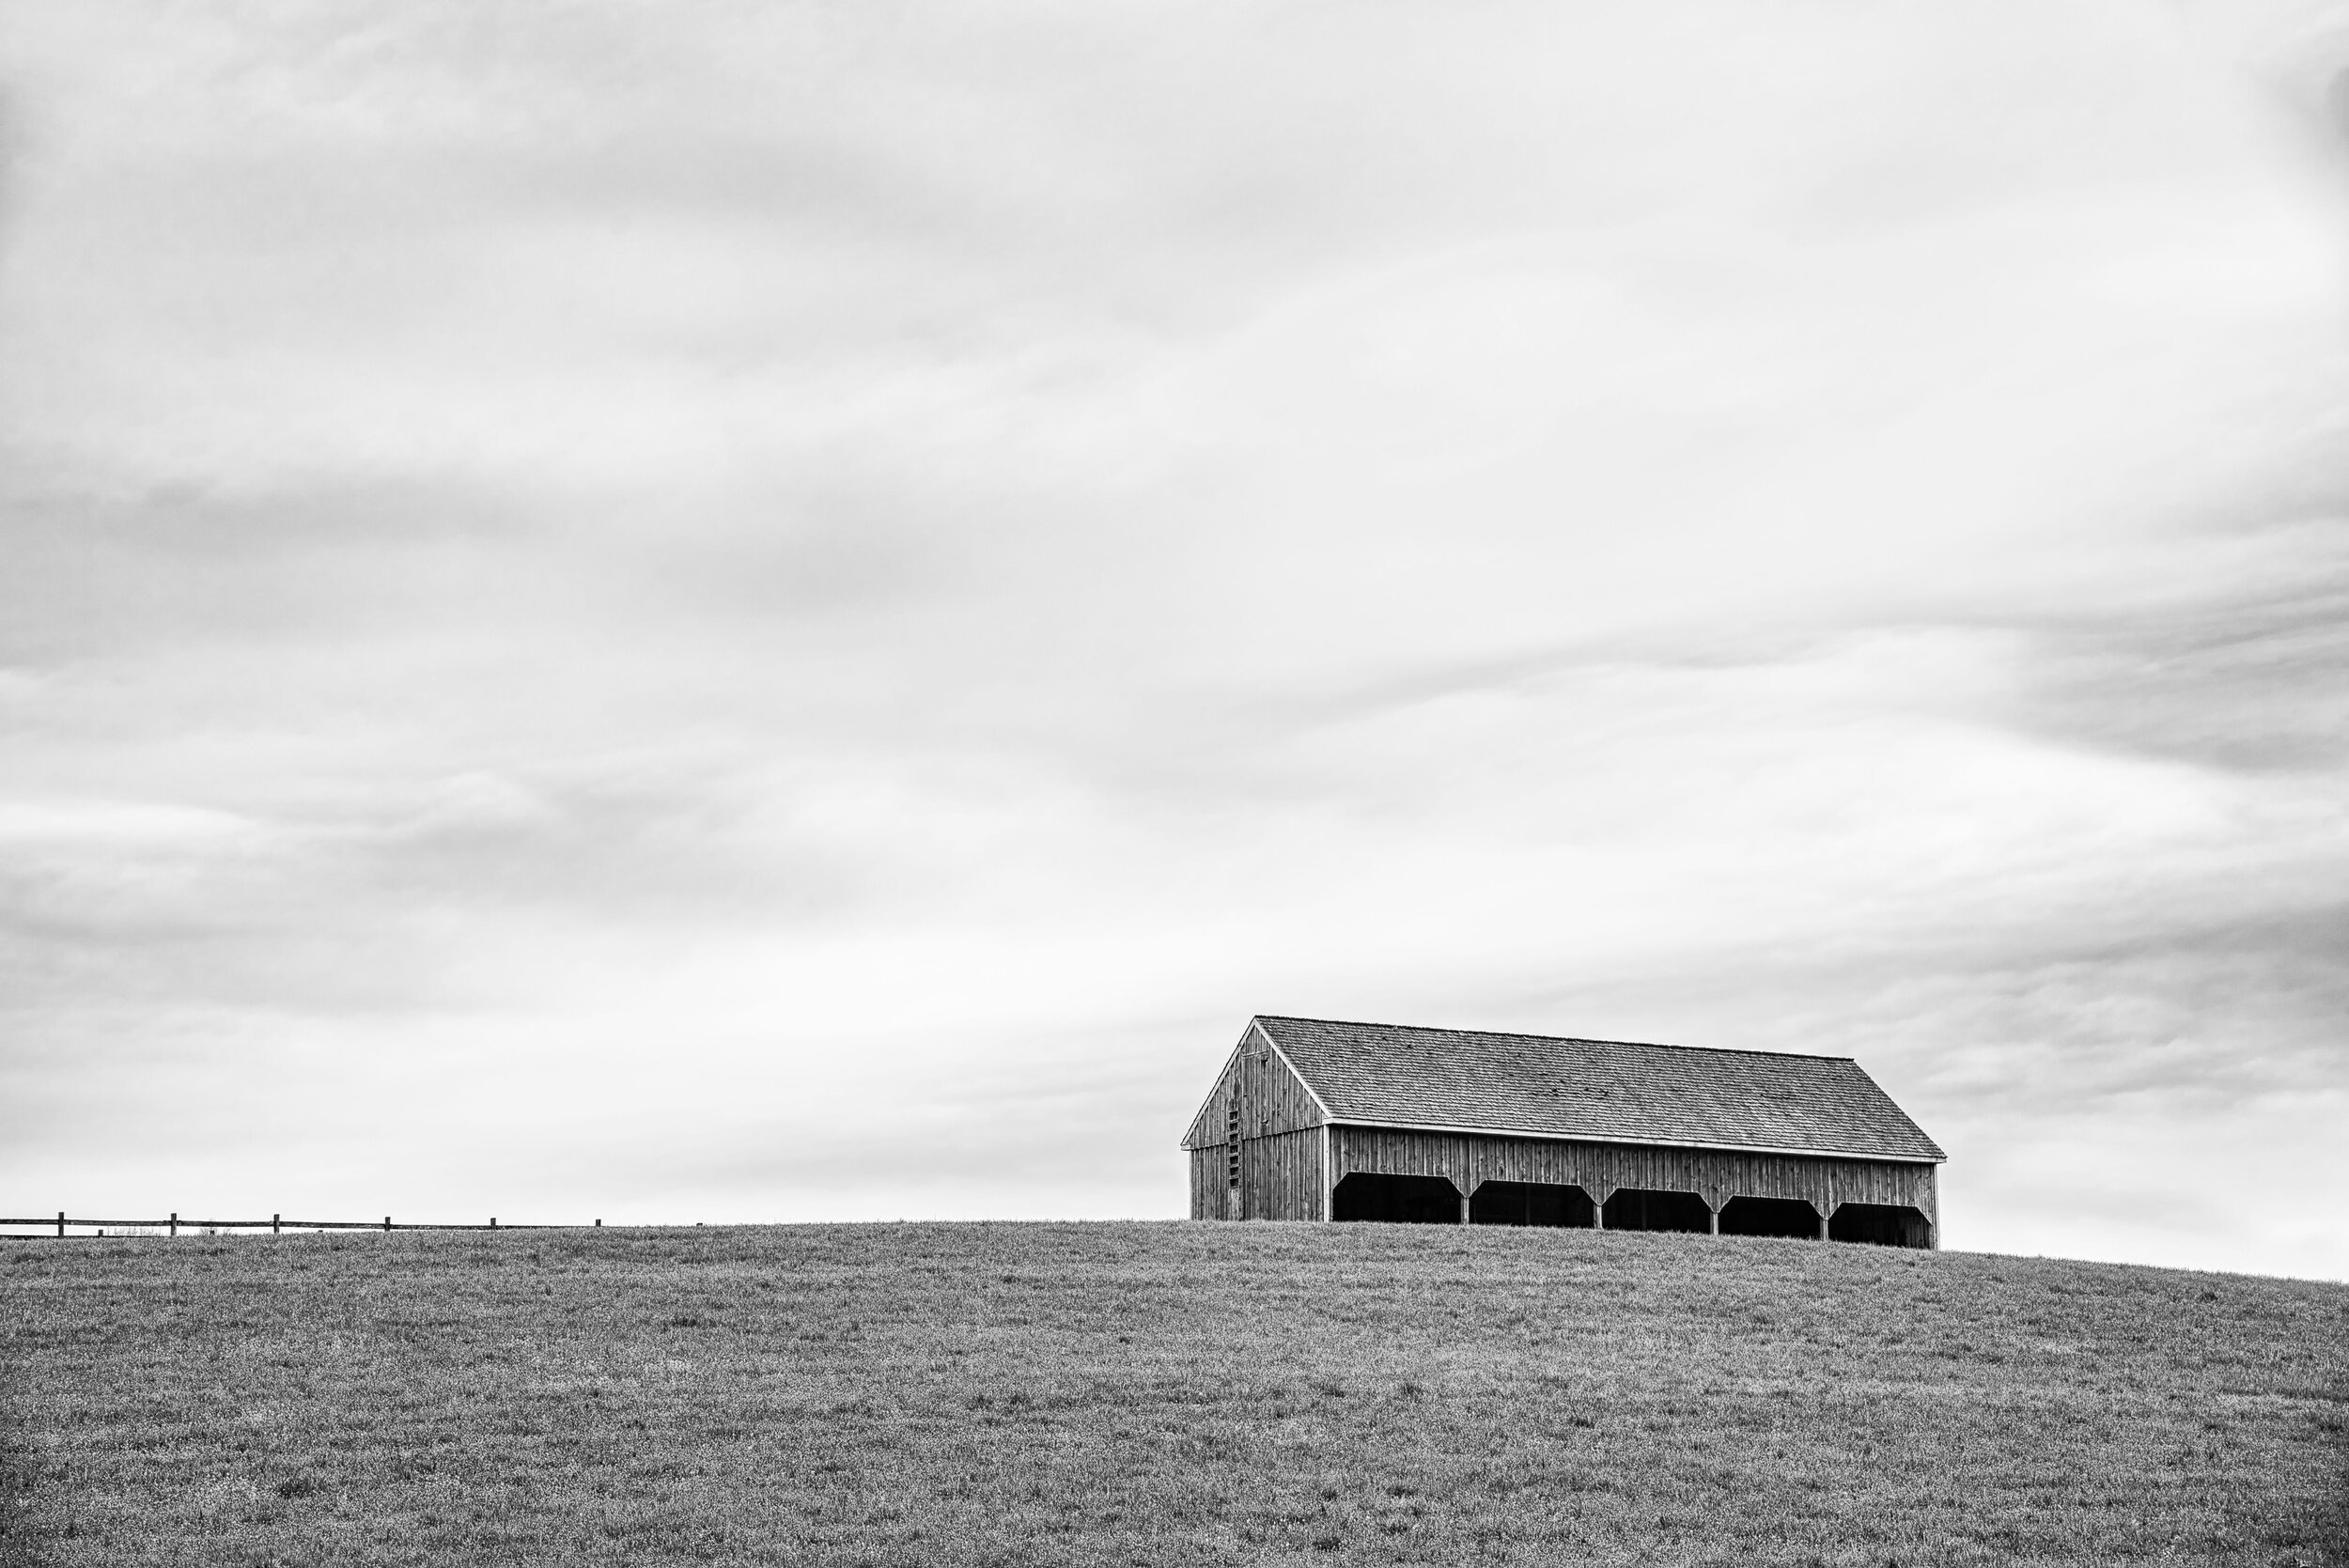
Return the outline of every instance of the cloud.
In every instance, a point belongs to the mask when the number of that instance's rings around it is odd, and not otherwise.
[[[987,8],[909,25],[876,13],[718,5],[656,24],[600,9],[50,13],[1,81],[20,128],[0,270],[0,1177],[131,1202],[287,1202],[279,1172],[361,1213],[631,1199],[648,1216],[1170,1212],[1183,1190],[1170,1144],[1241,1017],[1257,1008],[1856,1053],[1956,1152],[1947,1190],[1970,1241],[2338,1274],[2349,1253],[2314,1196],[2236,1231],[2175,1195],[2162,1137],[2335,1161],[2290,1107],[2334,1103],[2341,816],[2339,464],[2344,172],[2323,109],[2349,23],[2322,13],[1990,7],[1957,22],[1691,4],[1559,20],[1536,8]]]
[[[2230,531],[2251,567],[2153,603],[2106,606],[2084,613],[2052,614],[2032,629],[2038,674],[2025,709],[2037,729],[2210,768],[2338,773],[2349,737],[2331,694],[2349,675],[2349,524],[2336,514]]]

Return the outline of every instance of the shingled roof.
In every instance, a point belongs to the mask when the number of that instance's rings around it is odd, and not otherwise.
[[[1258,1016],[1254,1021],[1335,1122],[1889,1159],[1939,1161],[1944,1155],[1852,1059]]]

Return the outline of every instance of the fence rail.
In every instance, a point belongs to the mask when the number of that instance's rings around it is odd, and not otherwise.
[[[66,1237],[70,1227],[84,1229],[162,1229],[176,1236],[182,1228],[198,1231],[268,1231],[275,1234],[287,1230],[443,1231],[483,1231],[600,1228],[599,1217],[587,1224],[503,1224],[493,1216],[487,1223],[397,1222],[388,1215],[378,1220],[314,1220],[288,1219],[276,1213],[265,1219],[229,1219],[184,1218],[175,1212],[164,1219],[101,1219],[71,1218],[62,1209],[54,1215],[25,1218],[0,1217],[0,1227],[23,1226],[54,1227],[55,1236]]]

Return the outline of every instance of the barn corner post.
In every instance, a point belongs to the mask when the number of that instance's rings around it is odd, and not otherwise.
[[[1326,1119],[1320,1126],[1320,1166],[1318,1183],[1320,1189],[1320,1201],[1319,1219],[1325,1223],[1332,1221],[1334,1215],[1334,1192],[1336,1178],[1333,1167],[1331,1128]]]

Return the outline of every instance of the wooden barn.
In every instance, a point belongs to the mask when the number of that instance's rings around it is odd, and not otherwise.
[[[1937,1166],[1946,1157],[1852,1059],[1263,1017],[1252,1018],[1182,1142],[1190,1155],[1191,1218],[1569,1226],[1824,1238],[1918,1248],[1938,1247]]]

